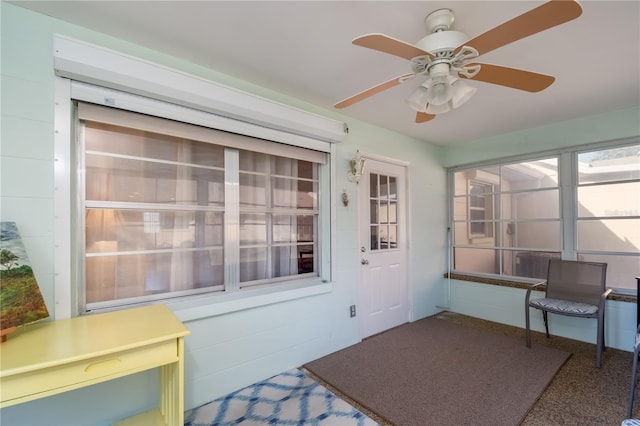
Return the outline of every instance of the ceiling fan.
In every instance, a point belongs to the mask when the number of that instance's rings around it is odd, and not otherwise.
[[[551,0],[472,39],[462,32],[451,30],[455,13],[450,9],[439,9],[432,12],[424,19],[429,34],[414,45],[379,33],[369,34],[358,37],[351,42],[355,45],[365,47],[400,57],[410,61],[412,72],[395,78],[365,90],[335,104],[334,108],[344,108],[418,76],[425,76],[425,80],[406,100],[409,107],[416,111],[416,123],[423,123],[432,120],[435,116],[459,107],[470,99],[477,90],[465,83],[463,79],[470,79],[536,93],[545,89],[555,81],[554,77],[524,70],[471,61],[477,57],[508,44],[577,18],[583,13],[581,7],[575,0]]]

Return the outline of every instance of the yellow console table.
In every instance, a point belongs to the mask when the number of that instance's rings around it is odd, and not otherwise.
[[[183,382],[184,362],[184,336],[189,334],[188,330],[165,305],[153,305],[137,308],[29,325],[11,334],[0,347],[0,407],[5,407],[80,388],[153,368],[159,367],[160,396],[158,408],[121,421],[116,425],[157,425],[182,426],[184,422]]]

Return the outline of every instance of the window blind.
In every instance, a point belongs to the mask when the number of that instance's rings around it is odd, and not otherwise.
[[[152,116],[84,102],[78,102],[78,119],[86,120],[125,127],[138,130],[169,135],[190,140],[210,143],[222,146],[292,158],[322,164],[326,163],[326,154],[316,151],[243,135],[236,134],[205,127]]]

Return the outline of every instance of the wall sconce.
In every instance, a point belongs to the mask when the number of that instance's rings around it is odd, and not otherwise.
[[[348,175],[348,179],[352,182],[358,184],[364,172],[365,164],[366,160],[362,158],[358,150],[357,150],[354,158],[350,160],[350,169]]]

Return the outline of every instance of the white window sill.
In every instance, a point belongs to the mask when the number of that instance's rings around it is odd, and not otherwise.
[[[181,321],[186,322],[272,304],[331,292],[334,284],[330,282],[324,282],[319,279],[294,281],[290,284],[243,290],[232,293],[223,292],[205,296],[194,296],[178,301],[172,301],[165,303]]]

